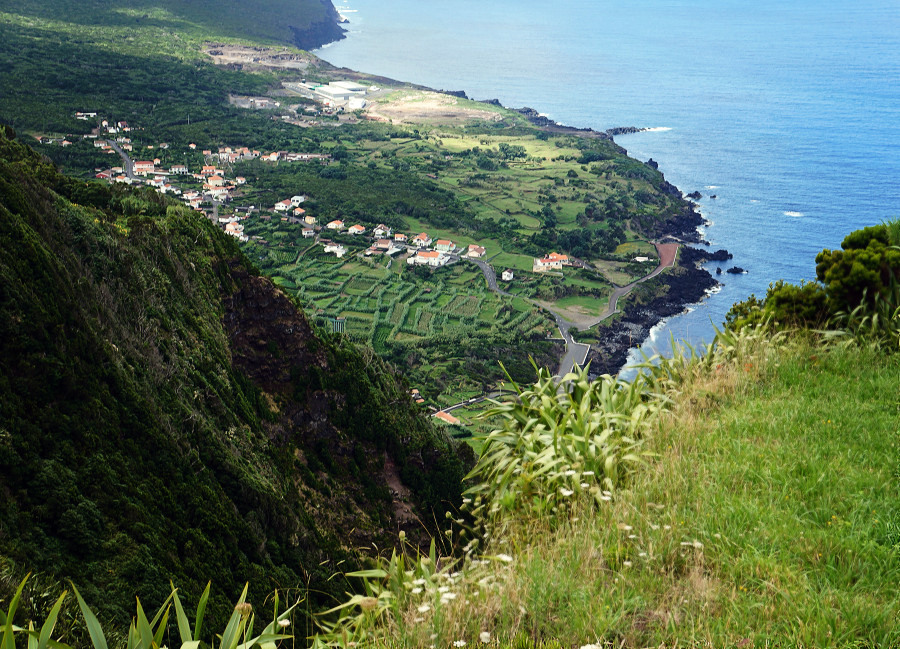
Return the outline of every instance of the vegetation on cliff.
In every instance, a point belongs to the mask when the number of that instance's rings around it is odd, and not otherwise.
[[[336,561],[354,556],[357,547],[391,539],[401,527],[418,529],[458,498],[465,464],[452,441],[433,428],[410,399],[407,387],[372,353],[316,332],[290,299],[257,274],[232,240],[191,211],[170,205],[156,193],[85,183],[60,175],[52,163],[14,141],[8,128],[0,134],[0,490],[0,554],[29,569],[75,580],[104,617],[122,617],[135,593],[150,601],[162,601],[170,579],[196,597],[203,584],[213,579],[212,611],[220,618],[226,603],[248,579],[258,595],[278,586],[323,589]]]

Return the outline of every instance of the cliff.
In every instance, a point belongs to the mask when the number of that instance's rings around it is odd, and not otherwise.
[[[411,400],[403,381],[385,363],[339,338],[318,334],[291,300],[256,272],[229,237],[189,210],[170,205],[155,193],[79,182],[60,175],[48,161],[14,141],[8,128],[0,139],[0,556],[58,579],[72,579],[105,617],[125,618],[135,596],[161,602],[170,579],[190,597],[212,578],[215,610],[222,615],[229,601],[248,579],[261,599],[274,588],[305,586],[325,592],[336,561],[355,558],[357,547],[391,544],[400,528],[419,533],[450,503],[457,503],[467,459],[447,436],[433,428]]]

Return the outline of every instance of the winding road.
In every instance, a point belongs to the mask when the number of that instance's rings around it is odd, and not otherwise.
[[[573,370],[576,365],[583,366],[590,350],[590,345],[575,342],[570,330],[587,330],[618,312],[617,305],[619,299],[629,294],[634,287],[660,274],[667,268],[674,266],[679,243],[654,243],[660,259],[658,266],[649,274],[621,287],[615,287],[610,296],[606,310],[600,315],[588,321],[578,322],[569,321],[556,311],[530,298],[522,298],[533,304],[545,309],[553,315],[566,346],[566,352],[561,360],[559,370],[555,376],[558,380]],[[465,258],[480,268],[490,289],[498,294],[510,297],[519,297],[498,288],[495,270],[487,263],[479,259]]]

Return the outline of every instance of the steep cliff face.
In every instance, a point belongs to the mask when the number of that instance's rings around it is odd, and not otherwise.
[[[215,604],[221,612],[246,580],[260,596],[273,588],[306,585],[325,591],[336,561],[353,557],[358,546],[390,544],[399,528],[415,528],[458,499],[467,458],[419,412],[394,370],[338,337],[319,335],[289,298],[255,272],[231,239],[191,211],[169,205],[153,193],[80,182],[61,176],[50,163],[13,141],[9,131],[0,133],[0,552],[24,568],[72,579],[107,617],[125,617],[135,594],[152,601],[167,591],[170,578],[190,596],[212,578]]]
[[[309,50],[316,49],[330,42],[340,40],[345,37],[345,31],[339,24],[341,19],[331,0],[312,0],[320,3],[325,17],[312,23],[305,27],[290,26],[294,44],[301,49]]]

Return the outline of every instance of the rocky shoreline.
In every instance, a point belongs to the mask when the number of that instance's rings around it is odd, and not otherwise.
[[[687,306],[701,302],[719,283],[711,274],[699,265],[707,261],[723,261],[731,258],[731,254],[723,250],[712,253],[683,244],[675,269],[651,280],[657,289],[657,294],[645,303],[636,304],[632,301],[624,307],[623,316],[607,326],[600,325],[605,337],[598,343],[593,343],[588,358],[591,363],[591,374],[617,373],[625,364],[631,348],[647,339],[652,328],[664,319],[682,313]],[[693,203],[676,187],[664,179],[659,189],[682,202],[682,210],[664,221],[641,223],[641,230],[648,238],[661,242],[670,242],[707,244],[701,239],[698,228],[706,222]],[[562,125],[528,106],[512,110],[525,117],[530,123],[547,132],[608,140],[612,141],[615,136],[641,132],[649,129],[634,126],[616,127],[603,131]],[[345,36],[340,17],[335,9],[333,24],[320,25],[304,34],[297,34],[297,44],[309,50]],[[466,92],[461,90],[438,90],[444,94],[468,99]],[[651,159],[644,163],[658,170],[658,164]],[[482,102],[501,106],[500,100],[492,99]],[[320,0],[330,5],[330,0]]]

